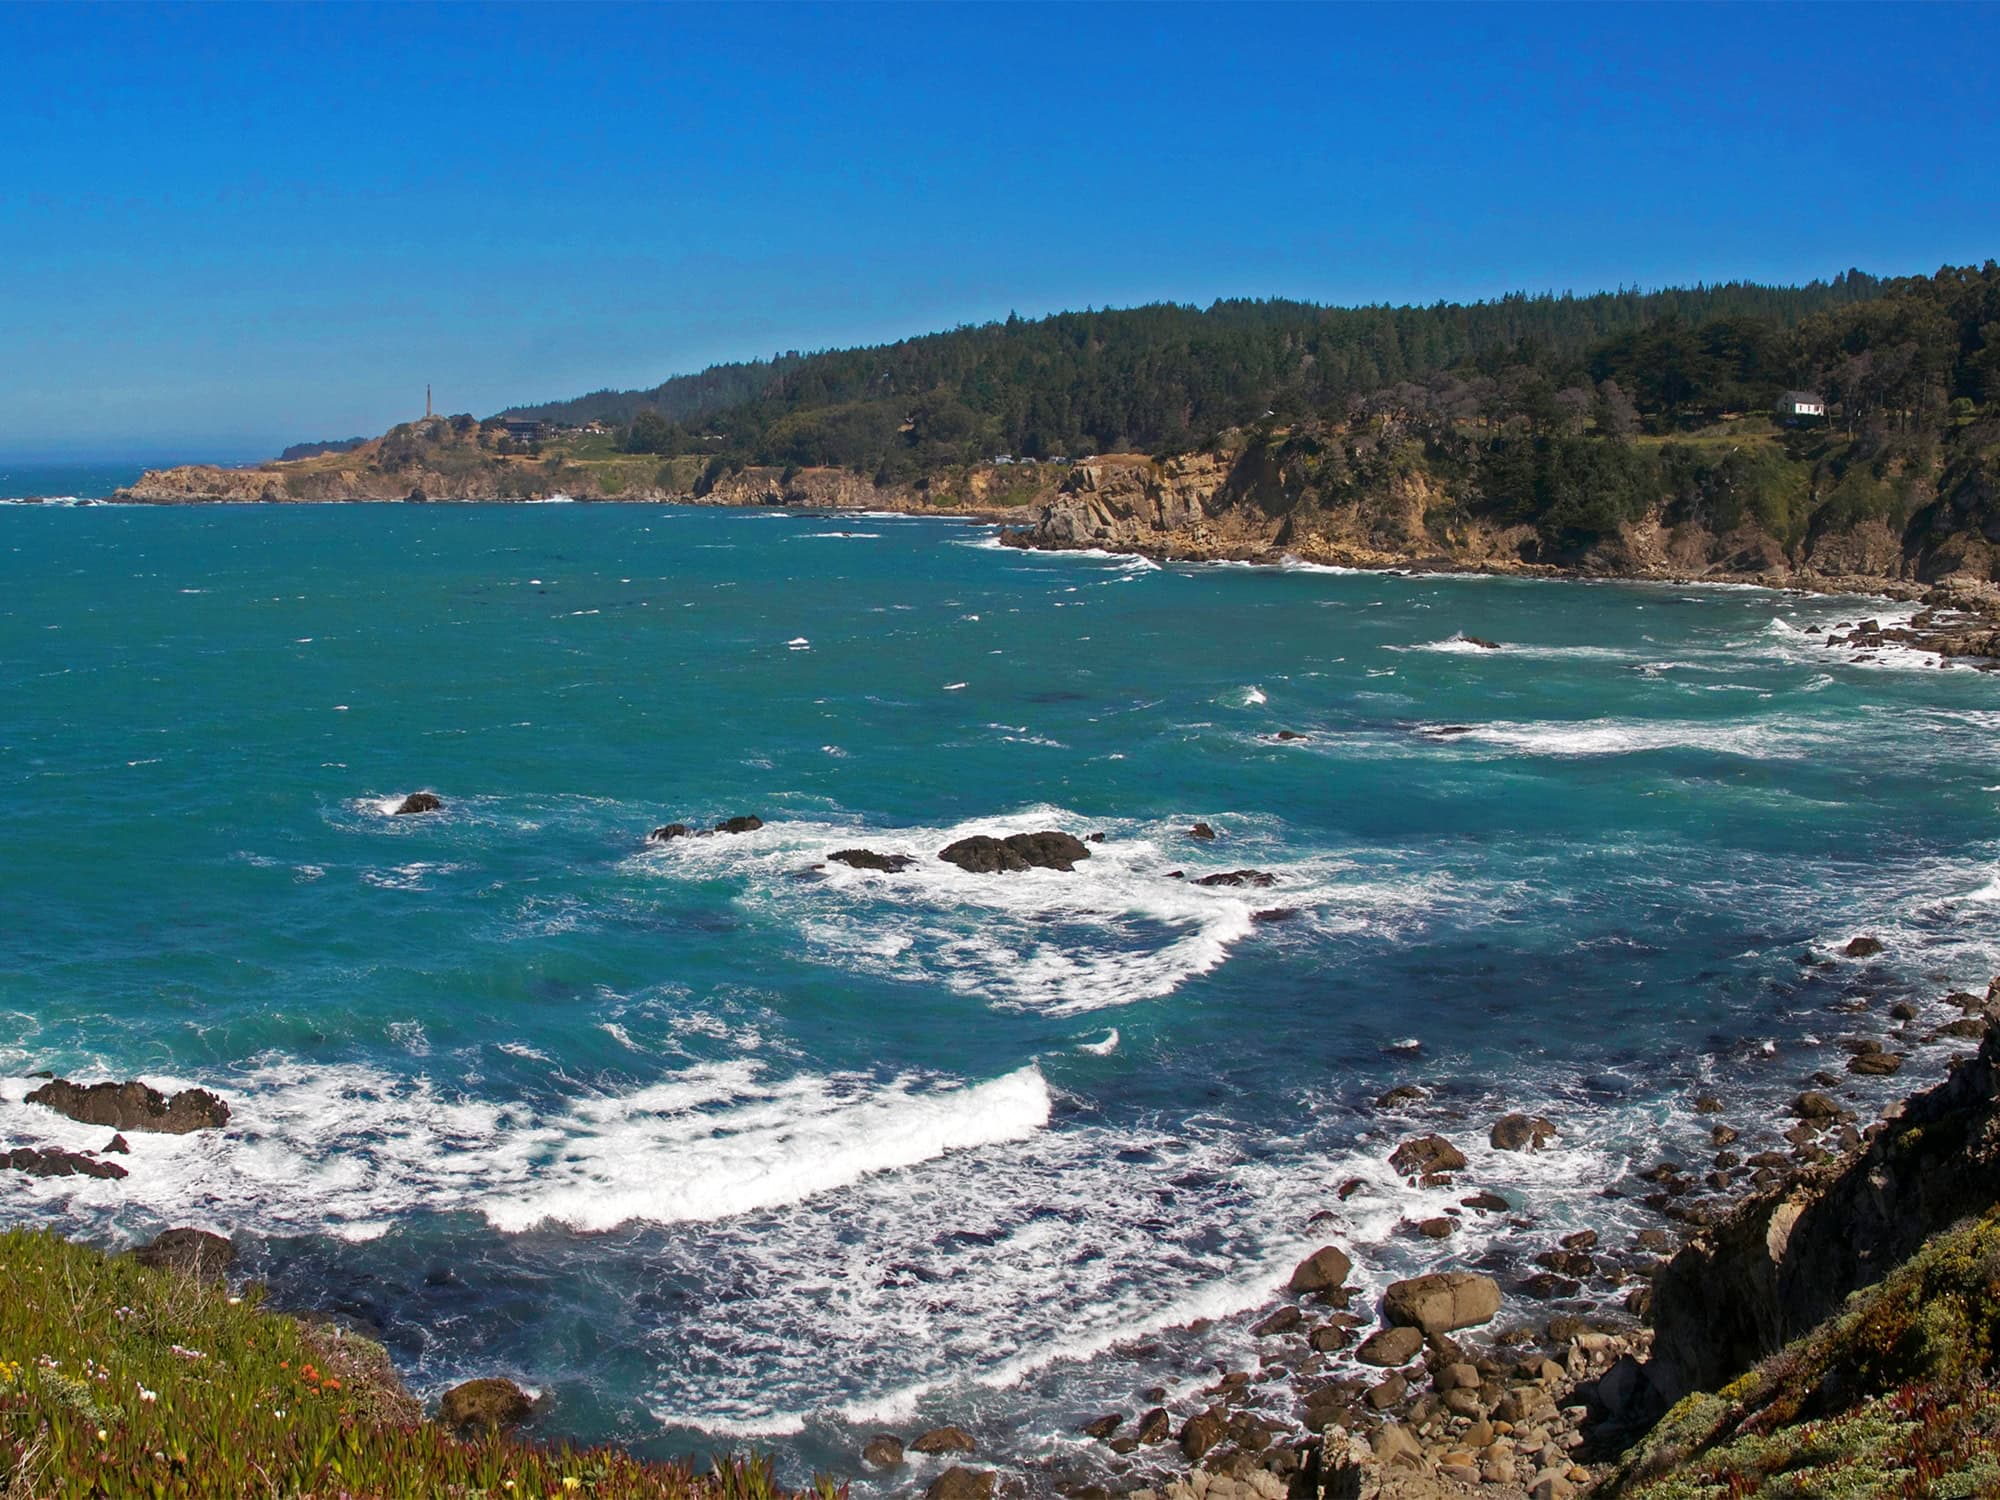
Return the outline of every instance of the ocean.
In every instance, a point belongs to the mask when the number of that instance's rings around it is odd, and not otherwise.
[[[1713,1154],[1697,1096],[1720,1096],[1747,1152],[1780,1146],[1781,1106],[1823,1067],[1864,1111],[1939,1075],[1961,1042],[1924,1038],[2000,968],[2000,677],[1893,650],[1864,661],[1821,644],[1829,627],[1906,607],[1752,589],[1206,567],[1001,549],[989,527],[886,516],[551,504],[453,507],[8,508],[0,523],[0,1140],[100,1148],[107,1134],[22,1103],[33,1069],[215,1088],[235,1110],[225,1132],[134,1137],[122,1182],[0,1175],[0,1223],[51,1223],[111,1245],[187,1223],[231,1233],[278,1305],[328,1310],[377,1334],[419,1392],[499,1372],[551,1397],[541,1429],[670,1455],[756,1445],[796,1481],[819,1469],[878,1493],[856,1456],[867,1435],[957,1422],[1008,1463],[1096,1462],[1078,1423],[1160,1386],[1185,1411],[1221,1364],[1255,1364],[1248,1324],[1307,1251],[1339,1242],[1369,1290],[1422,1268],[1482,1267],[1512,1286],[1559,1233],[1657,1226],[1637,1170]],[[1044,830],[1104,835],[1074,871],[973,876],[934,858],[963,834]],[[1472,1159],[1454,1188],[1406,1188],[1384,1163],[1397,1141],[1434,1129]],[[1899,1078],[1847,1078],[1841,1039],[1889,1036],[1891,1002],[1915,1004]],[[1492,1151],[1486,1129],[1509,1108],[1548,1115],[1562,1137],[1540,1154]],[[743,814],[764,827],[648,844],[649,829]],[[851,846],[916,856],[897,874],[827,862]],[[444,799],[438,814],[390,815],[417,788]],[[1430,1096],[1396,1113],[1373,1102],[1401,1083]],[[1436,1242],[1408,1225],[1447,1214],[1457,1232]],[[1470,1190],[1504,1196],[1504,1214],[1464,1208]],[[1270,884],[1199,885],[1247,869]],[[1865,933],[1880,956],[1838,956]]]

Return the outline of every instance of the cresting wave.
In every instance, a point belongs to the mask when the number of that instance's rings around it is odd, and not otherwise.
[[[116,1182],[63,1178],[40,1187],[46,1199],[99,1210],[132,1203],[171,1220],[192,1211],[233,1228],[273,1235],[317,1231],[364,1240],[417,1213],[475,1212],[506,1233],[554,1222],[582,1231],[603,1231],[628,1223],[701,1223],[789,1205],[945,1154],[1022,1138],[1049,1125],[1051,1092],[1036,1066],[968,1086],[906,1076],[886,1081],[805,1074],[767,1083],[758,1060],[741,1059],[696,1067],[632,1093],[580,1098],[560,1113],[448,1094],[423,1077],[403,1078],[367,1066],[269,1062],[223,1084],[235,1109],[227,1132],[186,1136],[133,1135],[130,1177]],[[103,1144],[104,1129],[75,1124],[22,1101],[30,1082],[0,1083],[0,1125],[10,1138],[91,1150]]]

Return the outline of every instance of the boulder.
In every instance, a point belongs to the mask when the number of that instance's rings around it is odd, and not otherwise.
[[[879,1468],[899,1467],[905,1463],[904,1445],[898,1437],[888,1434],[877,1434],[869,1439],[863,1447],[861,1456],[864,1463]]]
[[[1455,1232],[1456,1226],[1455,1221],[1448,1217],[1439,1216],[1418,1221],[1415,1226],[1417,1232],[1420,1236],[1436,1240],[1440,1240],[1448,1237]]]
[[[1206,887],[1242,887],[1247,886],[1265,888],[1275,884],[1275,877],[1267,872],[1251,869],[1215,873],[1196,879],[1195,884]]]
[[[178,1134],[224,1126],[230,1117],[229,1106],[215,1094],[200,1088],[185,1089],[169,1098],[138,1080],[81,1085],[58,1077],[26,1094],[25,1102],[42,1105],[81,1123],[106,1126],[121,1132],[133,1130]]]
[[[1392,1367],[1406,1364],[1420,1353],[1423,1347],[1423,1334],[1415,1327],[1397,1326],[1379,1330],[1363,1341],[1354,1357],[1363,1363],[1379,1367]]]
[[[1171,1435],[1171,1417],[1164,1407],[1155,1407],[1142,1416],[1135,1431],[1135,1435],[1140,1443],[1149,1444],[1167,1441]]]
[[[1541,1117],[1532,1117],[1519,1112],[1503,1115],[1492,1127],[1489,1138],[1490,1144],[1494,1149],[1508,1151],[1539,1150],[1559,1134],[1553,1123]]]
[[[202,1280],[220,1280],[235,1261],[237,1251],[230,1240],[214,1233],[190,1227],[168,1229],[132,1255],[141,1265],[182,1274]]]
[[[693,830],[684,823],[675,822],[654,828],[648,836],[648,843],[662,843],[678,838],[692,836]]]
[[[1892,1075],[1901,1069],[1904,1059],[1902,1055],[1883,1051],[1874,1051],[1857,1054],[1849,1059],[1848,1071],[1858,1074],[1872,1076]]]
[[[969,1469],[961,1466],[953,1466],[938,1476],[926,1490],[926,1500],[990,1500],[994,1493],[995,1477],[993,1471]]]
[[[1499,643],[1489,639],[1464,633],[1461,638],[1468,644],[1487,650],[1496,650],[1500,649]]]
[[[1841,1113],[1840,1106],[1832,1099],[1823,1093],[1812,1091],[1806,1091],[1797,1096],[1792,1104],[1792,1113],[1801,1120],[1820,1121],[1836,1119]]]
[[[1405,1141],[1390,1156],[1389,1165],[1401,1175],[1413,1178],[1462,1170],[1468,1162],[1461,1152],[1442,1136],[1432,1134]]]
[[[832,860],[859,869],[895,873],[914,865],[917,861],[913,856],[898,854],[882,854],[868,849],[857,848],[837,851],[828,857]]]
[[[1102,1416],[1084,1424],[1080,1430],[1087,1436],[1101,1440],[1110,1438],[1123,1421],[1123,1415],[1114,1413]]]
[[[102,1149],[105,1153],[130,1154],[130,1146],[123,1134],[114,1134],[110,1141]]]
[[[753,815],[736,815],[717,823],[714,827],[715,832],[734,834],[741,834],[759,830],[764,824],[760,817]]]
[[[956,841],[940,852],[938,858],[973,874],[1009,873],[1041,868],[1071,872],[1076,862],[1091,857],[1086,844],[1065,832],[1045,831],[997,838],[989,835],[975,835]]]
[[[1228,1431],[1228,1423],[1221,1410],[1217,1408],[1195,1414],[1187,1419],[1181,1431],[1180,1442],[1183,1453],[1190,1463],[1197,1461],[1224,1439]]]
[[[118,1164],[98,1161],[90,1155],[65,1151],[54,1147],[43,1149],[23,1147],[0,1152],[0,1166],[33,1176],[46,1178],[76,1176],[84,1176],[103,1179],[120,1179],[129,1175],[126,1169]]]
[[[489,1377],[467,1381],[445,1392],[440,1403],[440,1421],[446,1426],[460,1432],[492,1431],[517,1425],[531,1414],[534,1403],[522,1389],[509,1378]]]
[[[1305,1295],[1337,1288],[1345,1282],[1352,1269],[1351,1259],[1337,1247],[1329,1245],[1321,1248],[1300,1262],[1291,1275],[1287,1289],[1292,1295]]]
[[[1843,950],[1846,957],[1853,958],[1864,958],[1874,956],[1884,951],[1884,944],[1878,938],[1871,936],[1858,936],[1849,942]]]
[[[1299,909],[1292,907],[1280,907],[1254,911],[1252,915],[1252,922],[1263,924],[1283,922],[1295,919],[1299,914]]]
[[[1212,840],[1217,837],[1216,831],[1205,821],[1195,822],[1189,831],[1189,837],[1201,840]]]
[[[929,1455],[952,1453],[970,1454],[975,1451],[976,1444],[970,1434],[955,1426],[945,1426],[922,1433],[908,1445],[911,1451]]]
[[[1369,1388],[1364,1397],[1366,1404],[1374,1411],[1384,1411],[1401,1401],[1408,1392],[1409,1383],[1406,1377],[1398,1372],[1392,1371],[1379,1382]]]
[[[1251,1327],[1252,1336],[1261,1338],[1279,1335],[1299,1327],[1305,1321],[1298,1307],[1284,1305]]]
[[[1420,1102],[1428,1096],[1426,1089],[1412,1084],[1404,1084],[1393,1087],[1375,1099],[1375,1106],[1380,1109],[1394,1109],[1406,1104]]]
[[[424,791],[408,794],[393,811],[391,816],[403,816],[427,813],[442,810],[443,806],[442,800],[434,793]]]
[[[1420,1470],[1424,1464],[1423,1444],[1404,1426],[1397,1423],[1386,1423],[1371,1438],[1371,1446],[1378,1464],[1385,1468],[1396,1466]]]
[[[1501,1303],[1499,1286],[1491,1277],[1469,1272],[1436,1273],[1393,1283],[1383,1295],[1382,1312],[1386,1322],[1418,1329],[1428,1336],[1485,1323],[1498,1313]]]

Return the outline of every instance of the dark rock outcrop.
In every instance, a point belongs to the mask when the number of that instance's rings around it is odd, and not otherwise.
[[[80,1085],[59,1077],[26,1094],[25,1102],[42,1105],[71,1119],[120,1131],[134,1130],[178,1134],[223,1126],[230,1117],[229,1107],[219,1096],[200,1088],[187,1089],[168,1097],[138,1080]]]
[[[922,1433],[908,1445],[911,1451],[929,1455],[952,1453],[970,1454],[975,1451],[976,1445],[970,1434],[955,1426],[945,1426]]]
[[[1267,872],[1251,869],[1220,872],[1198,878],[1194,883],[1206,887],[1247,887],[1266,888],[1276,884],[1276,878]]]
[[[43,1149],[21,1147],[0,1153],[0,1166],[32,1176],[45,1178],[83,1176],[104,1179],[120,1179],[129,1175],[127,1169],[115,1163],[99,1161],[90,1155],[65,1151],[54,1147]]]
[[[1520,1113],[1508,1113],[1495,1122],[1489,1136],[1490,1145],[1496,1150],[1519,1151],[1540,1149],[1559,1134],[1553,1123],[1541,1117],[1533,1117]]]
[[[900,1438],[890,1434],[877,1434],[869,1439],[864,1446],[861,1455],[863,1462],[878,1468],[888,1468],[899,1467],[905,1463],[904,1445]]]
[[[443,802],[436,794],[425,791],[408,794],[393,811],[392,816],[403,816],[420,814],[442,810]]]
[[[1850,941],[1843,950],[1844,955],[1851,958],[1862,958],[1875,956],[1884,951],[1884,944],[1878,938],[1871,936],[1858,936]]]
[[[219,1280],[236,1260],[236,1249],[231,1241],[219,1235],[195,1228],[181,1227],[165,1231],[148,1244],[134,1251],[132,1256],[138,1263],[156,1269],[171,1271],[205,1280]]]
[[[975,835],[956,841],[938,853],[939,859],[974,874],[1009,873],[1041,868],[1071,872],[1076,862],[1090,857],[1088,846],[1071,835],[1054,830],[996,838],[988,835]]]
[[[693,831],[687,824],[676,822],[654,828],[648,836],[648,843],[662,843],[678,838],[692,836]]]
[[[1216,831],[1206,821],[1198,821],[1189,830],[1189,837],[1201,840],[1212,840],[1217,837]]]
[[[1432,1134],[1405,1141],[1389,1157],[1389,1165],[1401,1175],[1412,1178],[1432,1176],[1462,1170],[1467,1164],[1467,1157],[1442,1136]]]
[[[1304,1295],[1331,1290],[1344,1284],[1352,1270],[1352,1260],[1337,1247],[1329,1245],[1321,1248],[1299,1263],[1289,1280],[1287,1290],[1294,1295]]]
[[[741,834],[755,831],[764,826],[762,818],[755,815],[737,815],[716,823],[714,831],[731,834]]]
[[[490,1431],[517,1425],[531,1414],[535,1402],[517,1385],[507,1378],[489,1377],[465,1382],[446,1391],[440,1402],[440,1419],[444,1425],[461,1432]]]
[[[832,861],[843,863],[857,869],[893,873],[899,872],[917,863],[913,856],[898,854],[884,854],[861,848],[834,851],[829,857]]]
[[[954,1465],[938,1476],[925,1491],[926,1500],[992,1500],[995,1486],[995,1474],[989,1470],[976,1470]]]
[[[1652,1316],[1656,1331],[1650,1379],[1669,1398],[1694,1389],[1712,1389],[1831,1315],[1854,1290],[1877,1281],[1916,1251],[1928,1237],[2000,1201],[2000,1033],[1955,1065],[1946,1082],[1912,1097],[1856,1155],[1815,1165],[1741,1204],[1682,1248],[1655,1279]]]

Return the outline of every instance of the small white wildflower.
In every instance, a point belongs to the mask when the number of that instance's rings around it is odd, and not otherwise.
[[[96,1434],[98,1441],[103,1442],[108,1441],[109,1435],[108,1431],[103,1428],[98,1428]]]
[[[137,1388],[139,1398],[142,1402],[153,1403],[157,1401],[157,1392],[139,1384]]]

